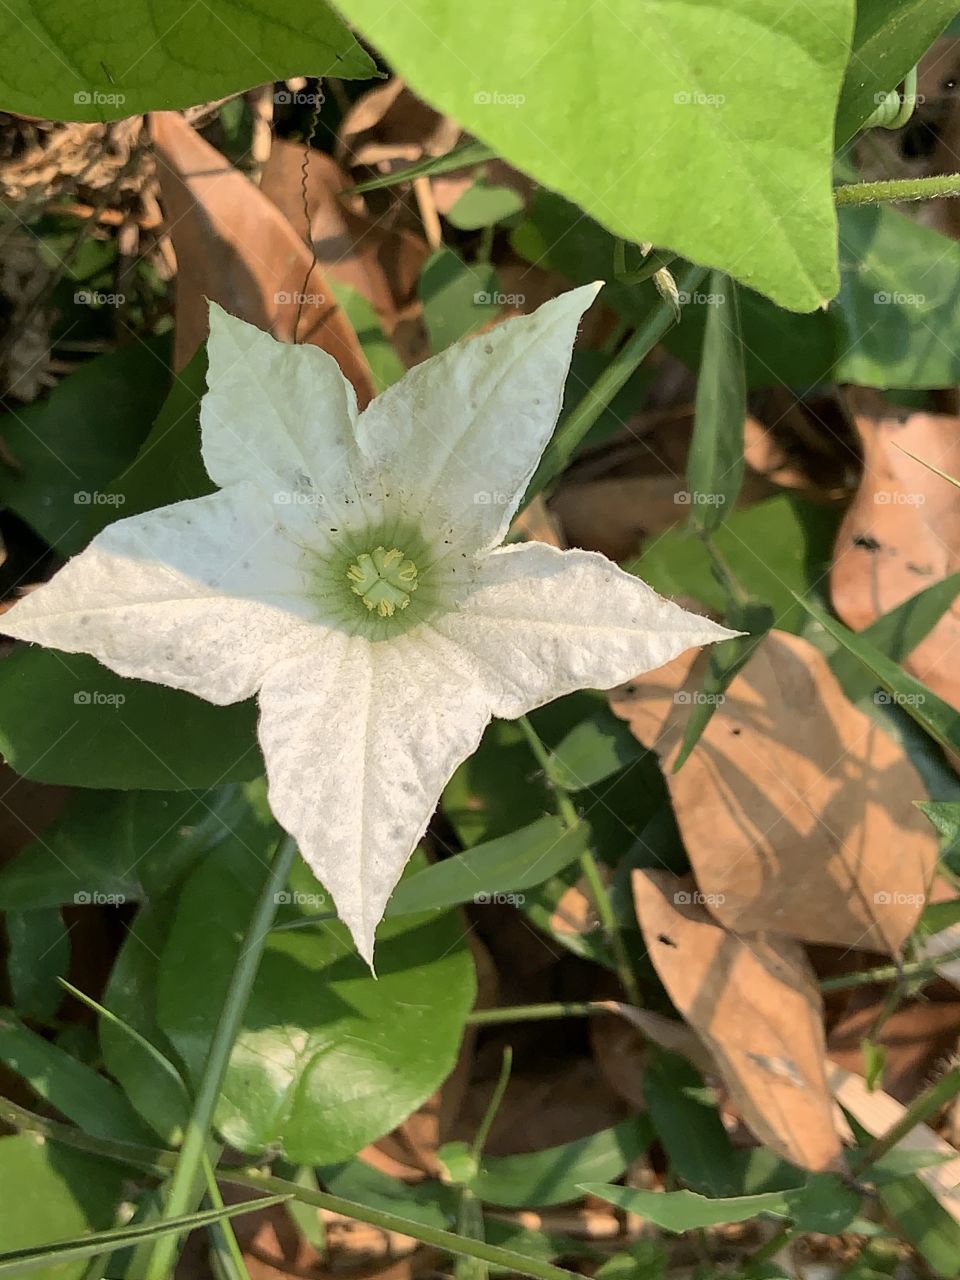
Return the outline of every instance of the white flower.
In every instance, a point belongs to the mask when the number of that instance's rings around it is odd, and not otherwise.
[[[597,553],[533,545],[499,546],[555,424],[578,322],[599,286],[577,289],[417,366],[358,415],[353,391],[331,356],[312,346],[289,346],[212,306],[208,384],[201,411],[203,458],[219,492],[117,521],[100,533],[88,548],[4,615],[4,632],[69,652],[88,652],[119,674],[159,682],[225,705],[259,693],[259,730],[273,812],[327,888],[368,962],[387,901],[455,766],[472,754],[492,716],[511,718],[580,687],[607,688],[731,632],[668,601]]]

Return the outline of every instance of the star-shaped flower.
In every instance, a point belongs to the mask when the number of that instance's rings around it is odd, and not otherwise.
[[[272,810],[329,892],[368,962],[387,901],[453,770],[474,751],[491,717],[511,718],[580,687],[606,688],[666,662],[689,647],[727,638],[729,631],[668,601],[597,553],[539,545],[499,545],[557,420],[578,323],[598,288],[578,288],[418,365],[359,414],[351,387],[331,357],[313,346],[289,346],[212,306],[208,385],[201,409],[203,459],[218,492],[114,522],[51,579],[4,614],[5,633],[69,652],[88,652],[117,673],[180,688],[221,705],[259,695],[259,731]]]

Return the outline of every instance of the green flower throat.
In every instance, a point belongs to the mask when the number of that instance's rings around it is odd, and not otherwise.
[[[418,588],[418,568],[414,561],[406,557],[404,552],[395,547],[388,550],[379,545],[372,552],[360,554],[347,570],[346,575],[352,590],[362,601],[368,610],[375,611],[382,618],[392,617],[396,611],[405,609],[409,606],[411,594]]]

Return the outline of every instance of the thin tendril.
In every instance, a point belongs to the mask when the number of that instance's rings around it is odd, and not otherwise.
[[[311,258],[303,282],[298,300],[293,342],[298,343],[301,318],[310,278],[318,262],[315,245],[311,231],[311,224],[307,189],[309,162],[313,143],[319,123],[319,119],[325,96],[322,87],[322,79],[318,77],[316,81],[316,89],[309,119],[309,126],[304,142],[303,160],[301,167],[301,198],[306,226],[308,243],[311,253]]]

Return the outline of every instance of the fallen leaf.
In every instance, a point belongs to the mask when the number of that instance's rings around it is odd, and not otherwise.
[[[885,1017],[877,1034],[871,1037],[871,1029],[878,1016],[885,1011],[883,993],[873,995],[866,1004],[850,1009],[830,1029],[827,1042],[829,1059],[858,1074],[864,1074],[862,1043],[868,1036],[885,1049],[885,1060],[882,1080],[883,1090],[897,1100],[908,1104],[925,1087],[936,1067],[954,1052],[960,1032],[960,1001],[931,999],[928,992],[925,999],[901,1006]]]
[[[960,476],[960,417],[916,412],[903,420],[859,414],[855,418],[863,448],[864,468],[862,481],[839,529],[830,579],[831,598],[838,616],[853,630],[862,630],[891,609],[960,567],[960,491],[902,451],[906,451],[950,474]],[[904,667],[949,703],[960,707],[960,668],[955,657],[960,638],[960,598],[905,660]]]
[[[355,387],[361,408],[373,397],[373,387],[369,369],[355,334],[334,302],[320,270],[313,265],[311,253],[272,201],[192,129],[177,112],[161,112],[151,116],[151,129],[163,201],[178,264],[174,367],[181,370],[207,336],[207,298],[219,302],[226,310],[290,343],[299,338],[331,353]],[[297,322],[300,296],[305,298],[298,330]]]
[[[916,924],[937,862],[937,839],[912,801],[926,794],[921,778],[896,741],[846,699],[821,652],[800,637],[773,631],[760,643],[744,669],[732,681],[689,759],[676,774],[670,773],[687,719],[703,697],[703,673],[710,655],[688,654],[612,692],[611,707],[628,722],[636,738],[663,758],[676,817],[704,902],[717,920],[741,934],[767,929],[805,941],[896,953]]]
[[[346,284],[361,294],[375,311],[385,334],[390,337],[401,321],[415,321],[421,310],[417,287],[420,271],[430,252],[425,241],[410,231],[389,228],[369,217],[361,198],[340,195],[350,182],[333,158],[313,148],[305,156],[304,147],[280,140],[274,143],[259,187],[279,208],[298,235],[312,246],[322,269],[330,279]],[[306,163],[306,208],[309,212],[309,225],[304,207],[303,168]]]
[[[673,1003],[713,1054],[719,1073],[744,1120],[755,1136],[779,1155],[802,1168],[817,1172],[840,1168],[841,1149],[826,1081],[822,1005],[814,974],[799,944],[773,934],[734,935],[712,920],[704,908],[693,901],[694,881],[658,871],[638,870],[633,873],[634,900],[647,951]]]

